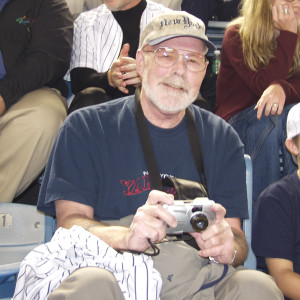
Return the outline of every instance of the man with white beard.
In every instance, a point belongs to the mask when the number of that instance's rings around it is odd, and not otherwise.
[[[57,217],[57,225],[67,230],[79,226],[88,234],[103,240],[110,248],[120,252],[145,253],[154,248],[153,267],[159,272],[162,283],[149,299],[244,299],[284,299],[270,276],[260,272],[236,267],[242,265],[247,255],[247,243],[241,227],[241,220],[248,217],[245,177],[244,150],[238,136],[230,125],[211,113],[191,104],[197,97],[208,64],[205,55],[208,49],[214,49],[214,45],[205,37],[205,28],[201,20],[185,12],[171,12],[155,17],[143,31],[136,57],[136,68],[142,79],[142,87],[134,95],[76,111],[68,117],[59,134],[45,173],[38,204],[40,210]],[[209,197],[216,202],[211,209],[215,214],[215,219],[203,232],[190,232],[194,242],[194,248],[183,241],[166,239],[167,227],[173,228],[179,225],[174,215],[162,204],[173,205],[177,194],[176,188],[164,186],[162,178],[183,178],[197,185],[201,182]],[[85,266],[76,270],[69,276],[49,295],[48,299],[136,299],[135,294],[150,290],[148,277],[142,278],[144,284],[136,286],[128,296],[120,286],[124,280],[117,280],[108,269]],[[200,150],[204,159],[199,164]],[[147,297],[136,296],[139,300]],[[200,142],[195,146],[194,140]]]

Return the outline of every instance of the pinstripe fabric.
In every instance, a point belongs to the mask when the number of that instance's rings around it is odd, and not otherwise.
[[[161,276],[157,270],[153,268],[153,262],[152,258],[144,254],[136,255],[129,253],[120,254],[97,237],[78,226],[74,226],[70,229],[59,228],[49,243],[39,246],[29,253],[22,263],[18,277],[14,297],[15,300],[29,300],[46,299],[48,295],[58,287],[60,283],[74,271],[79,268],[84,267],[99,267],[107,270],[113,273],[126,300],[137,299],[142,300],[151,299],[159,299],[162,282]]]
[[[112,64],[118,57],[121,49],[123,37],[123,33],[121,28],[106,5],[102,5],[94,9],[83,13],[75,21],[74,26],[73,47],[70,66],[70,70],[77,67],[84,67],[93,69],[99,72],[105,72],[110,69]],[[170,10],[162,5],[148,0],[146,8],[142,15],[140,26],[141,32],[153,17],[157,15]],[[65,78],[70,81],[69,71]]]

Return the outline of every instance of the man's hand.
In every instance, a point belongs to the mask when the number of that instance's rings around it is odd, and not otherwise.
[[[162,204],[172,205],[174,201],[174,196],[160,191],[154,190],[151,191],[147,200],[146,204],[140,207],[135,215],[132,223],[129,230],[128,240],[126,249],[141,251],[144,251],[149,248],[148,238],[154,243],[162,241],[166,235],[166,228],[165,223],[172,227],[177,227],[177,222],[175,217],[164,208],[163,208]]]
[[[209,226],[205,231],[201,232],[197,232],[189,233],[193,236],[201,250],[199,251],[199,255],[203,257],[213,257],[216,261],[220,263],[227,264],[231,262],[235,254],[234,241],[234,236],[230,226],[225,219],[226,210],[223,206],[219,204],[214,204],[213,209],[216,213],[216,218],[215,223]]]
[[[275,0],[272,7],[272,15],[274,23],[275,28],[279,30],[283,30],[292,32],[297,33],[297,29],[298,23],[297,19],[294,13],[293,6],[288,4],[286,1],[279,0]]]
[[[108,226],[93,219],[94,217],[94,209],[87,205],[67,200],[56,200],[55,202],[57,221],[57,227],[71,228],[74,225],[79,225],[100,238],[112,247],[116,249],[127,250],[144,251],[149,248],[148,238],[154,243],[161,241],[166,235],[166,230],[164,222],[172,227],[176,227],[177,223],[176,218],[163,207],[162,204],[172,205],[174,201],[173,195],[168,194],[153,189],[150,193],[145,205],[139,207],[129,228],[122,226]]]
[[[265,112],[265,116],[274,115],[276,114],[279,115],[282,113],[284,106],[286,98],[285,92],[281,86],[282,85],[276,84],[272,84],[264,91],[261,97],[257,103],[254,109],[258,110],[257,111],[257,119],[261,119],[263,112],[264,110]]]
[[[2,116],[5,110],[6,109],[4,100],[2,96],[0,94],[0,116]]]
[[[136,87],[141,84],[141,78],[138,73],[136,69],[136,60],[128,56],[129,54],[130,44],[124,44],[122,48],[118,59],[112,64],[111,69],[107,72],[108,80],[110,86],[117,88],[122,92],[127,94],[128,92],[127,85],[133,85]]]

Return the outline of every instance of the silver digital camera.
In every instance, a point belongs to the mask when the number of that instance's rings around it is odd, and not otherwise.
[[[193,200],[178,200],[174,201],[174,205],[170,205],[164,204],[163,207],[169,211],[173,215],[174,215],[178,223],[177,227],[174,228],[167,226],[167,234],[179,234],[191,232],[199,232],[203,231],[211,224],[215,222],[216,215],[212,208],[215,202],[204,197],[200,197]]]

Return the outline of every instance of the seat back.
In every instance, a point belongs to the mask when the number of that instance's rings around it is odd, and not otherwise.
[[[36,247],[50,240],[55,230],[55,224],[54,219],[38,212],[36,206],[16,203],[0,203],[0,299],[8,297],[12,297],[21,262],[30,251]]]
[[[218,21],[210,20],[208,23],[207,29],[207,33],[206,34],[208,38],[217,48],[217,49],[221,50],[222,46],[222,44],[226,28],[226,26],[230,23],[227,21]]]
[[[248,155],[244,155],[246,167],[246,175],[247,195],[248,205],[249,219],[243,220],[243,229],[245,233],[247,242],[249,247],[249,252],[246,261],[244,262],[244,266],[250,269],[256,269],[256,258],[253,252],[251,247],[252,229],[252,199],[253,179],[252,162],[250,156]]]

